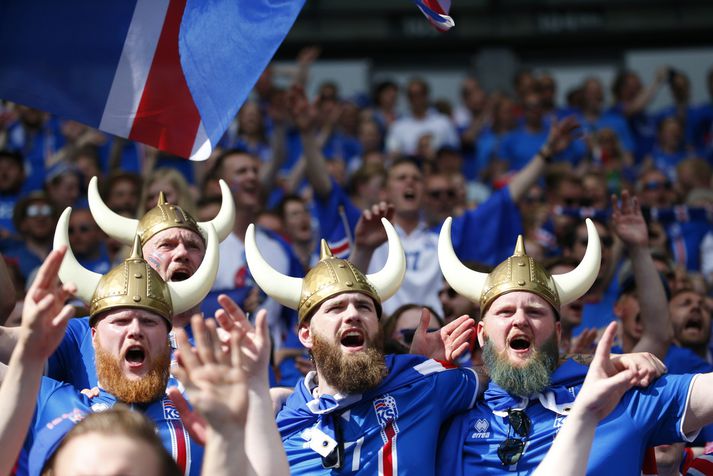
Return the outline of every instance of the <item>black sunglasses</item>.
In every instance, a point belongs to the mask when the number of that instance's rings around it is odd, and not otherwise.
[[[525,412],[521,410],[508,410],[509,427],[507,438],[499,446],[497,452],[499,459],[504,466],[511,466],[518,463],[524,452],[526,444],[526,440],[531,428],[531,421]],[[519,438],[510,436],[512,430]]]
[[[434,189],[427,192],[428,195],[433,199],[445,199],[443,198],[451,199],[455,198],[456,195],[454,190],[444,190]]]
[[[341,469],[344,463],[344,446],[341,423],[339,421],[341,417],[340,415],[333,415],[332,419],[334,427],[335,437],[337,444],[334,448],[328,455],[321,458],[323,468],[328,469]]]
[[[400,332],[403,338],[405,343],[409,345],[413,342],[414,334],[415,336],[416,329],[408,328],[404,329],[401,329]],[[438,328],[428,328],[427,331],[429,333],[435,332],[441,330]]]

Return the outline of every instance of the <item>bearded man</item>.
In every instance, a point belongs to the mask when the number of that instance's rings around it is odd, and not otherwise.
[[[312,355],[316,369],[298,382],[295,390],[276,417],[292,474],[330,474],[334,469],[364,474],[432,474],[435,470],[435,449],[440,425],[447,418],[470,407],[475,400],[478,384],[474,371],[413,355],[383,356],[379,321],[382,301],[397,292],[405,271],[405,257],[396,232],[387,220],[382,220],[387,232],[390,253],[384,268],[378,272],[365,276],[348,261],[334,257],[323,240],[320,262],[302,279],[282,275],[267,264],[257,247],[254,226],[249,227],[245,239],[247,263],[254,278],[263,290],[281,304],[297,310],[299,319],[298,337]],[[426,336],[427,319],[423,320],[415,338],[442,359],[451,359],[466,348],[473,331],[472,319],[464,315],[436,333]]]
[[[155,423],[159,436],[180,467],[183,474],[199,475],[203,449],[191,440],[179,417],[174,405],[165,394],[168,382],[171,350],[168,336],[172,326],[171,317],[192,308],[205,297],[217,272],[218,264],[218,240],[213,227],[209,225],[205,260],[191,277],[181,282],[164,282],[142,257],[139,236],[135,239],[132,254],[125,262],[103,275],[89,271],[79,264],[69,248],[58,273],[66,283],[69,275],[76,286],[76,296],[89,305],[89,321],[92,344],[96,355],[96,371],[99,387],[98,395],[90,398],[81,393],[81,388],[43,377],[37,401],[37,407],[18,464],[18,474],[38,474],[68,430],[89,413],[102,410],[122,402],[143,413]]]
[[[439,471],[450,476],[465,474],[528,474],[533,471],[550,448],[554,437],[570,413],[574,399],[580,390],[587,368],[572,360],[558,362],[558,345],[561,329],[559,315],[560,307],[582,296],[595,281],[599,268],[601,253],[596,227],[587,219],[588,241],[587,250],[580,264],[570,273],[552,276],[538,263],[526,254],[522,238],[518,238],[514,254],[488,274],[471,271],[460,262],[453,251],[450,236],[451,219],[443,225],[439,243],[439,262],[449,284],[460,293],[480,303],[483,317],[477,328],[478,339],[483,347],[483,356],[491,381],[482,401],[467,413],[452,421],[440,445]],[[713,422],[713,396],[710,391],[713,374],[671,375],[662,377],[646,388],[636,388],[627,392],[613,411],[598,424],[587,470],[587,474],[639,474],[644,451],[647,447],[679,441],[692,441],[702,426]]]

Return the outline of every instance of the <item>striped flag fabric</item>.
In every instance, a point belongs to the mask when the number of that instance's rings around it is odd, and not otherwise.
[[[430,24],[436,29],[441,32],[447,31],[455,25],[454,21],[449,15],[451,4],[451,0],[412,0],[426,17]]]
[[[202,161],[208,157],[297,18],[305,0],[68,0],[9,0],[0,3],[0,98],[53,113],[64,118],[73,119],[106,132],[147,144],[175,155]]]

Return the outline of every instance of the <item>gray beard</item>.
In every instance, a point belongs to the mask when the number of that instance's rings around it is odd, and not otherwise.
[[[483,358],[485,366],[489,373],[491,380],[510,394],[522,397],[527,397],[539,393],[549,385],[552,372],[556,369],[559,355],[558,344],[555,334],[545,341],[540,349],[535,349],[529,362],[523,367],[514,366],[508,361],[504,350],[501,355],[495,350],[491,340],[486,337],[483,349]]]

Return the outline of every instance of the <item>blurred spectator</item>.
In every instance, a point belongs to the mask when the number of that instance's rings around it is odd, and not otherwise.
[[[655,168],[646,171],[641,174],[637,182],[636,187],[637,196],[642,206],[647,207],[657,207],[659,208],[672,206],[674,202],[674,195],[672,189],[672,185],[669,179],[661,170]]]
[[[12,152],[5,150],[0,150],[0,244],[4,238],[5,240],[16,232],[13,222],[13,212],[15,205],[23,191],[25,180],[23,160],[22,156],[18,153]]]
[[[20,236],[21,240],[5,250],[5,257],[18,264],[24,279],[28,281],[33,271],[40,266],[51,250],[57,215],[53,204],[44,192],[34,192],[17,202],[14,210],[13,223]]]
[[[103,187],[103,198],[108,207],[114,211],[124,216],[131,217],[136,217],[138,210],[140,201],[142,185],[142,181],[140,176],[136,174],[119,172],[108,176]]]
[[[657,116],[657,121],[660,128],[662,122],[669,118],[676,118],[681,127],[681,140],[688,144],[695,144],[694,134],[695,116],[696,112],[694,108],[690,103],[690,81],[687,75],[682,71],[672,68],[668,68],[668,82],[674,103],[671,105],[661,110]]]
[[[620,142],[624,150],[631,153],[634,149],[634,141],[630,132],[629,127],[622,115],[614,111],[610,111],[604,112],[604,91],[601,82],[598,78],[589,78],[584,81],[582,88],[582,106],[580,118],[583,130],[588,133],[593,133],[604,128],[609,128],[615,131]]]
[[[713,170],[709,164],[704,159],[696,158],[687,158],[678,163],[676,170],[676,180],[674,186],[675,190],[679,197],[687,197],[692,190],[697,189],[703,189],[710,188],[713,184]]]
[[[457,293],[444,279],[438,294],[444,313],[444,324],[448,324],[462,315],[468,315],[477,322],[480,320],[480,310],[479,303],[473,301]],[[493,266],[475,262],[463,262],[465,266],[472,270],[485,273],[492,271]]]
[[[258,104],[252,101],[248,101],[242,106],[237,115],[236,119],[221,140],[220,144],[223,149],[243,149],[252,154],[260,158],[263,162],[269,160],[271,155],[270,150],[269,141],[266,134],[265,125],[265,120]]]
[[[158,202],[159,194],[163,192],[166,202],[178,205],[193,217],[195,214],[195,201],[187,182],[182,174],[175,169],[163,167],[157,169],[145,179],[142,195],[142,199],[144,213],[155,207]]]
[[[89,208],[77,208],[72,210],[69,221],[68,231],[71,248],[79,262],[86,268],[97,273],[104,274],[111,269],[111,264],[104,240],[104,235],[95,222]]]
[[[417,152],[419,140],[426,135],[431,135],[430,149],[434,151],[446,144],[454,146],[458,146],[458,139],[455,129],[448,118],[436,112],[430,108],[429,97],[430,88],[424,80],[416,78],[409,81],[406,90],[410,114],[394,122],[387,135],[386,144],[387,151],[393,156],[398,155],[413,155]]]
[[[620,192],[620,190],[609,191],[605,176],[601,173],[597,171],[591,171],[586,173],[582,177],[582,185],[584,188],[584,196],[580,204],[584,207],[591,207],[600,210],[604,210],[608,208],[611,194]]]
[[[396,109],[399,89],[397,84],[392,81],[388,80],[379,83],[374,87],[373,100],[374,105],[373,116],[374,119],[381,129],[383,136],[389,130],[392,125],[400,116]]]
[[[67,207],[72,207],[77,206],[77,203],[82,193],[81,187],[82,183],[79,170],[75,167],[65,162],[60,162],[47,169],[45,189],[49,198],[57,209],[63,210]]]
[[[407,354],[413,341],[416,330],[420,323],[422,312],[426,309],[430,316],[428,327],[428,332],[434,332],[438,330],[443,326],[443,322],[436,312],[430,307],[424,307],[413,304],[408,304],[399,307],[387,318],[382,321],[382,329],[384,340],[384,347],[385,353]]]
[[[104,175],[102,169],[100,155],[96,146],[90,145],[85,145],[73,151],[73,152],[69,157],[69,162],[73,164],[79,171],[82,176],[82,183],[87,184],[92,177],[96,176],[101,180]]]
[[[319,252],[313,231],[311,215],[304,201],[301,197],[294,195],[286,195],[278,205],[276,209],[284,227],[284,232],[293,251],[299,260],[306,272],[319,261]]]
[[[452,185],[448,175],[440,173],[435,173],[426,176],[425,180],[423,200],[424,210],[424,216],[427,226],[432,227],[439,227],[448,216],[455,216],[459,215],[453,212],[456,205],[456,191]]]
[[[711,311],[705,301],[705,297],[691,288],[680,290],[671,297],[669,304],[669,310],[674,333],[674,340],[680,346],[691,350],[702,359],[713,365],[713,357],[709,348],[709,344],[711,333]]]
[[[674,116],[670,116],[661,120],[657,129],[656,143],[650,155],[646,161],[648,165],[652,165],[664,172],[671,181],[676,180],[676,169],[677,165],[689,156],[685,143],[681,120]]]
[[[477,139],[475,144],[476,152],[476,157],[475,178],[481,178],[485,183],[490,184],[500,177],[505,172],[503,163],[497,160],[501,142],[508,132],[515,128],[514,103],[508,96],[500,96],[493,100],[493,109],[492,122],[484,127]]]

